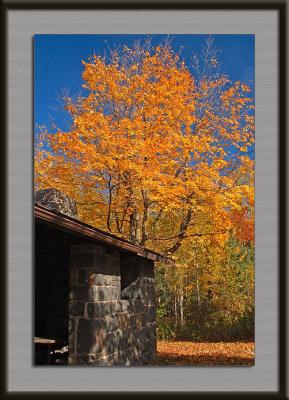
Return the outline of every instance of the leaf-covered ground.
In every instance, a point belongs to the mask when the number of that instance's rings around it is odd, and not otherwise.
[[[201,365],[207,365],[211,366],[216,365],[254,365],[254,356],[255,346],[253,342],[220,342],[216,343],[204,342],[199,343],[184,341],[158,341],[157,346],[157,365],[174,365],[178,366]]]

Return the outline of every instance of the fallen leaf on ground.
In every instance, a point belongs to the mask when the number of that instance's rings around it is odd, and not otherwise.
[[[254,365],[255,357],[255,344],[252,342],[218,342],[214,343],[210,342],[206,342],[170,341],[166,341],[162,340],[157,342],[157,360],[156,364],[161,365],[175,365],[179,366],[200,365],[245,365],[250,366]]]

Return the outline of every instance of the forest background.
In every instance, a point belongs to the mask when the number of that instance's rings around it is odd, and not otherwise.
[[[35,35],[35,190],[52,187],[62,191],[76,200],[80,219],[99,228],[166,255],[174,260],[174,266],[158,264],[156,270],[157,303],[157,333],[159,339],[201,342],[254,341],[254,35],[176,35],[172,38],[161,35],[146,36],[138,35]]]

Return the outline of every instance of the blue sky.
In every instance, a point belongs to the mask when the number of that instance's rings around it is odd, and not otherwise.
[[[148,35],[35,35],[34,40],[34,119],[35,125],[46,125],[49,129],[53,123],[62,130],[69,130],[69,120],[61,110],[59,99],[63,90],[69,90],[70,95],[76,95],[83,91],[81,75],[83,68],[81,60],[86,60],[94,53],[102,55],[108,48],[124,44],[129,47],[138,39],[144,38]],[[221,71],[234,81],[241,81],[246,83],[254,89],[254,35],[211,35],[214,39],[216,47],[220,50],[219,57],[221,63]],[[178,51],[183,46],[182,56],[189,65],[192,53],[199,54],[208,35],[171,35],[173,50]],[[153,45],[160,43],[166,39],[168,35],[151,35]]]

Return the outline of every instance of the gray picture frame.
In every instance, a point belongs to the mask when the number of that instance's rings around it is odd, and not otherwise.
[[[287,80],[286,57],[287,53],[286,24],[287,3],[282,1],[229,2],[165,1],[154,2],[149,0],[141,2],[93,1],[16,1],[10,0],[1,5],[2,51],[7,62],[2,64],[2,91],[5,95],[2,110],[2,156],[2,172],[6,195],[2,199],[3,240],[2,259],[6,269],[2,268],[2,297],[3,313],[6,317],[6,330],[2,329],[2,353],[7,355],[2,361],[2,395],[9,398],[26,396],[49,397],[57,394],[63,397],[122,396],[189,396],[193,398],[226,398],[287,399],[286,370],[286,248],[287,184],[286,157],[287,153],[286,128],[286,84]],[[83,23],[82,13],[94,11],[111,13],[121,23],[122,12],[150,12],[156,16],[154,23],[160,18],[160,25],[167,16],[166,11],[172,11],[171,26],[175,30],[175,23],[181,15],[185,26],[190,26],[186,18],[192,10],[200,12],[223,12],[227,17],[229,12],[239,13],[240,18],[245,11],[255,12],[254,22],[268,32],[267,41],[272,35],[264,14],[274,13],[278,23],[276,34],[277,47],[268,46],[267,50],[274,53],[275,65],[262,67],[262,61],[256,71],[256,104],[263,119],[257,127],[257,132],[274,126],[272,144],[265,134],[257,145],[260,157],[256,162],[256,184],[261,188],[256,193],[256,203],[260,210],[256,238],[262,238],[256,252],[256,259],[266,267],[256,275],[256,286],[262,282],[256,307],[260,309],[258,326],[263,323],[266,335],[257,336],[256,364],[258,369],[258,351],[271,335],[274,349],[272,361],[274,371],[269,370],[258,383],[259,387],[251,390],[243,369],[235,369],[234,376],[240,376],[240,390],[233,390],[225,386],[225,381],[230,379],[229,369],[217,370],[214,375],[223,374],[221,385],[205,367],[199,374],[216,385],[208,390],[190,388],[189,381],[196,379],[194,368],[183,368],[183,381],[175,370],[153,368],[152,374],[145,368],[147,380],[139,378],[139,371],[131,369],[129,375],[120,371],[111,371],[104,379],[107,389],[93,390],[91,386],[86,391],[80,383],[79,390],[75,391],[74,385],[70,386],[71,390],[64,390],[65,385],[57,385],[49,391],[54,378],[48,371],[44,371],[51,381],[45,382],[42,378],[33,383],[33,374],[22,373],[20,366],[27,361],[27,353],[21,352],[29,343],[29,337],[17,329],[14,322],[21,319],[31,305],[30,300],[22,301],[22,290],[30,295],[34,276],[25,274],[25,267],[33,262],[31,243],[33,236],[32,190],[31,185],[22,186],[26,176],[32,183],[32,162],[29,168],[26,160],[32,160],[33,139],[23,135],[21,126],[32,126],[33,114],[27,110],[32,110],[32,99],[29,108],[22,102],[22,112],[17,103],[23,94],[32,91],[31,82],[25,81],[19,71],[15,76],[15,71],[25,70],[26,65],[17,55],[17,41],[13,42],[13,38],[19,41],[30,16],[37,16],[54,12],[45,19],[52,25],[58,12],[60,21],[65,12],[73,12],[72,20],[75,24],[75,29]],[[276,80],[270,85],[258,78],[268,70],[276,74]],[[273,99],[274,116],[266,118],[268,92]],[[30,75],[34,74],[31,61],[33,56],[32,52],[25,55],[30,59]],[[273,288],[270,292],[265,284],[271,276]],[[265,87],[264,96],[257,95],[261,84]],[[271,372],[275,382],[271,388],[268,383]],[[179,380],[174,391],[172,381],[174,375]],[[26,243],[26,251],[22,244],[28,236],[31,240]],[[223,24],[233,24],[228,20],[224,19]],[[266,43],[261,54],[266,54]],[[274,307],[268,303],[274,298]],[[163,382],[158,390],[159,378]],[[131,385],[133,379],[140,383]],[[270,263],[275,271],[269,271]],[[32,324],[28,317],[25,323]],[[271,249],[272,242],[276,248]],[[13,25],[18,29],[13,31]]]

